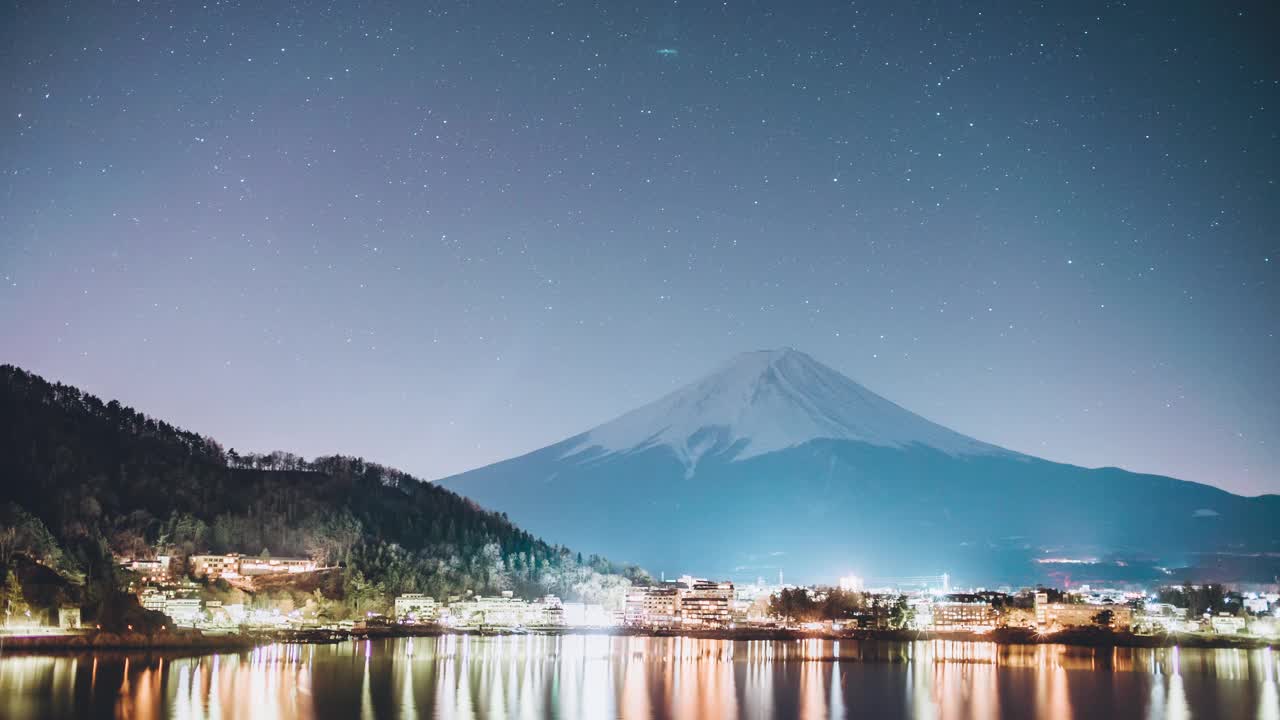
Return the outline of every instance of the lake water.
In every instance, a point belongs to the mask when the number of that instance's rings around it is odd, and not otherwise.
[[[247,652],[181,658],[155,655],[0,656],[0,718],[156,718],[822,718],[865,717],[950,719],[977,718],[1240,718],[1280,720],[1280,651],[1103,649],[926,641],[901,643],[809,640],[781,642],[587,636],[446,637],[345,642],[337,645],[274,645]]]

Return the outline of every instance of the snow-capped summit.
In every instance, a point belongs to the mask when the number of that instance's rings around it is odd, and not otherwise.
[[[816,439],[852,440],[887,447],[925,446],[953,455],[995,454],[1008,452],[947,429],[897,405],[799,351],[785,348],[744,353],[708,376],[586,433],[568,455],[596,449],[609,453],[623,453],[667,445],[690,468],[705,454],[729,452],[735,461],[797,446]]]

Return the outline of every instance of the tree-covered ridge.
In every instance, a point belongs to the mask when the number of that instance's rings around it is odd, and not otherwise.
[[[28,517],[22,537],[52,537],[55,548],[14,547],[12,551],[55,556],[63,573],[87,578],[91,596],[94,582],[109,585],[111,553],[132,557],[167,553],[181,557],[198,552],[238,552],[312,556],[326,565],[342,565],[342,595],[350,607],[374,607],[390,594],[414,591],[442,595],[510,589],[525,595],[552,592],[570,599],[619,598],[626,585],[623,574],[640,575],[594,556],[586,559],[562,547],[550,545],[515,527],[504,515],[487,511],[454,493],[391,468],[357,458],[330,456],[308,461],[288,453],[242,456],[211,439],[144,415],[131,408],[7,365],[0,369],[0,499],[10,517]]]

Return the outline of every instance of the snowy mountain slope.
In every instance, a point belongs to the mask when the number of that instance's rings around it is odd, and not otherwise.
[[[785,569],[788,579],[817,581],[851,571],[872,578],[948,573],[977,582],[1038,582],[1059,571],[1075,581],[1157,580],[1178,568],[1211,568],[1215,579],[1269,580],[1280,573],[1280,496],[1241,497],[1207,485],[1109,468],[1089,469],[1039,459],[980,442],[915,415],[796,350],[777,350],[742,354],[713,374],[603,425],[530,453],[438,481],[549,540],[673,575],[686,572],[750,580]],[[1041,562],[1046,556],[1083,561],[1057,567]]]
[[[679,389],[665,397],[589,431],[567,454],[572,455],[595,448],[608,453],[627,453],[666,445],[688,466],[695,465],[702,455],[715,451],[731,453],[735,459],[742,460],[821,439],[849,440],[890,447],[921,445],[953,455],[1004,454],[1008,451],[959,434],[902,408],[799,351],[787,348],[744,353],[709,376]]]

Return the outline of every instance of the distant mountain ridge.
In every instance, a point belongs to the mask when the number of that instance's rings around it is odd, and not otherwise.
[[[830,580],[842,572],[887,578],[948,573],[980,582],[1080,579],[1155,579],[1189,572],[1269,581],[1280,569],[1280,496],[1244,498],[1210,486],[1109,468],[1092,470],[1039,459],[970,438],[906,410],[799,351],[787,348],[742,354],[709,375],[611,421],[537,451],[438,481],[547,537],[673,574],[687,571],[747,578],[783,570],[796,579]]]

